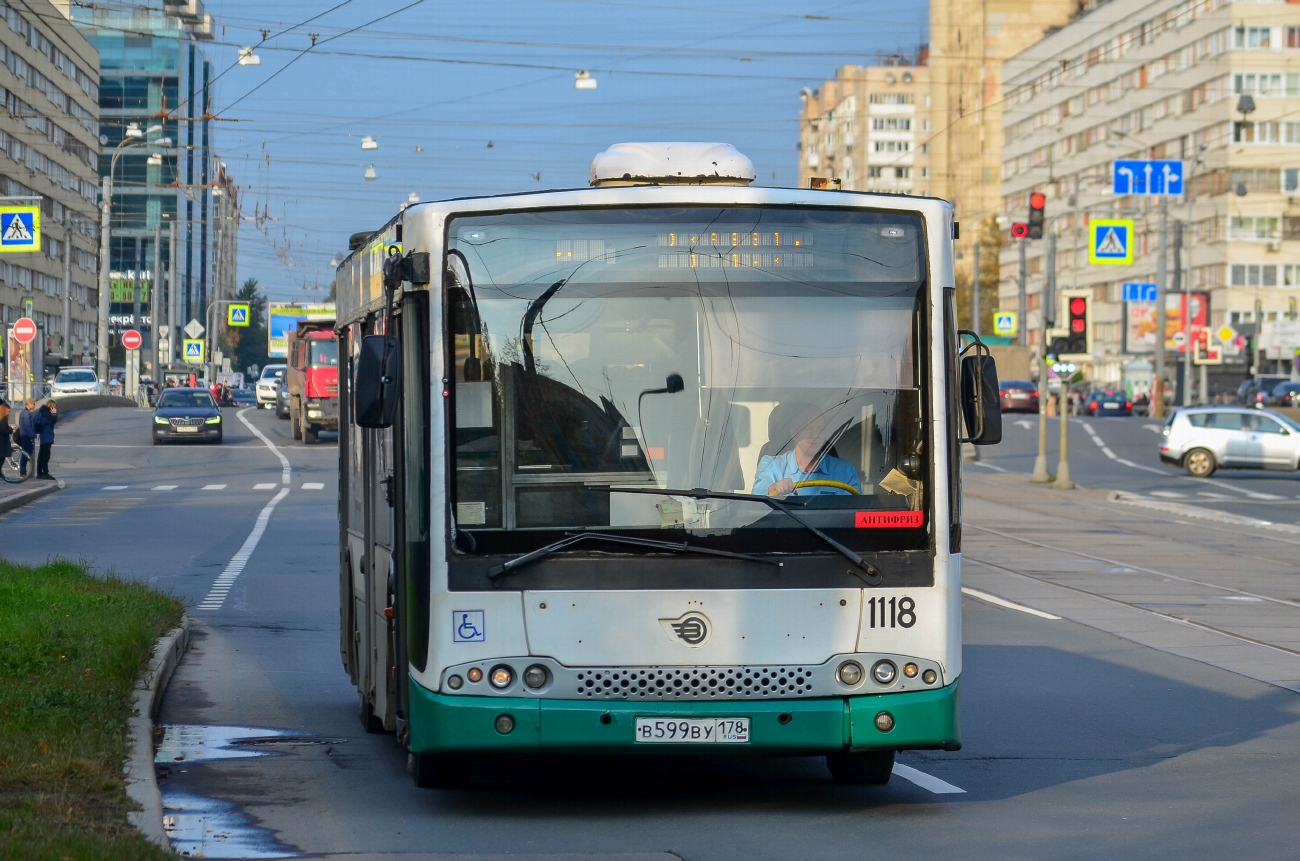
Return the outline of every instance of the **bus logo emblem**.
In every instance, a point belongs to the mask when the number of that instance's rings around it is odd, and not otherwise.
[[[702,614],[691,612],[674,619],[659,619],[660,623],[671,637],[675,637],[694,649],[698,648],[709,640],[711,633],[709,621]]]

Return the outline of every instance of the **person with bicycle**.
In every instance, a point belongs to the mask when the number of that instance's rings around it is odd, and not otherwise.
[[[26,477],[30,459],[34,461],[35,453],[34,449],[37,435],[35,426],[36,408],[36,399],[28,397],[25,401],[25,406],[18,418],[18,444],[21,450],[20,463],[20,476]]]
[[[13,430],[9,424],[10,406],[6,400],[0,398],[0,462],[9,459],[13,453]]]
[[[791,445],[789,450],[765,456],[760,456],[752,492],[756,495],[783,496],[796,492],[795,484],[807,481],[828,481],[849,486],[862,493],[862,484],[857,470],[853,465],[831,453],[832,442],[812,417],[813,409],[782,403],[774,409],[769,419],[769,445]],[[808,486],[798,489],[801,495],[829,494],[846,495],[850,492],[842,488],[827,486]]]

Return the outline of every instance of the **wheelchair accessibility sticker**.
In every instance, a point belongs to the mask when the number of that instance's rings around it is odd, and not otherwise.
[[[472,610],[468,611],[456,610],[453,614],[453,642],[485,642],[485,610]]]

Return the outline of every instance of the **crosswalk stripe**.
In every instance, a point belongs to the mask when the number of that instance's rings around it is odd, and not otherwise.
[[[112,486],[106,486],[101,489],[107,491],[111,491],[124,490],[129,487],[125,485],[116,485]]]
[[[152,488],[152,490],[157,491],[167,491],[177,489],[178,485],[160,485]]]
[[[322,490],[324,486],[323,483],[308,482],[303,484],[302,487],[303,490]]]
[[[275,489],[276,485],[273,483],[259,483],[254,486],[254,490],[266,490]]]
[[[202,490],[221,490],[226,488],[228,486],[225,484],[211,484],[203,486]]]

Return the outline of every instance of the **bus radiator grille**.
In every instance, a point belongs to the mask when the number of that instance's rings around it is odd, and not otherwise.
[[[658,700],[677,699],[756,699],[770,697],[795,697],[812,695],[812,668],[794,667],[651,668],[579,671],[576,675],[578,695],[586,698]]]

